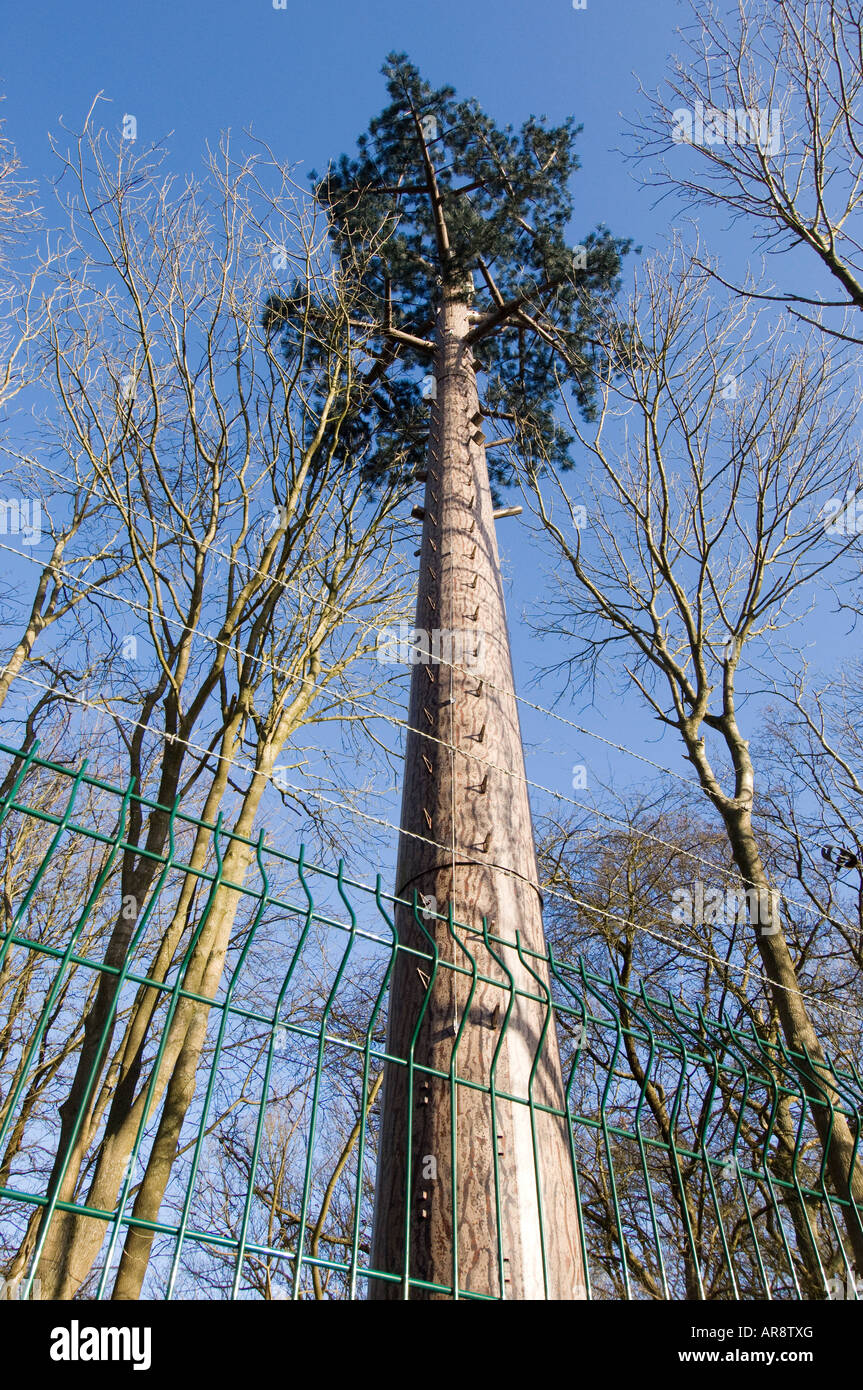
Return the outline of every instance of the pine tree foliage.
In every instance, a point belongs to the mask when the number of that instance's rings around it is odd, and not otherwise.
[[[572,179],[579,166],[575,145],[580,129],[571,117],[554,127],[543,117],[530,116],[519,129],[497,126],[473,98],[458,100],[452,87],[431,88],[405,54],[393,53],[383,66],[390,102],[359,139],[356,157],[344,155],[321,176],[312,175],[316,196],[329,218],[334,255],[355,262],[358,247],[366,248],[358,333],[373,334],[379,353],[349,427],[365,459],[369,481],[403,469],[422,470],[427,446],[427,401],[436,305],[445,289],[462,285],[471,296],[477,322],[470,338],[480,374],[484,412],[498,433],[562,468],[568,468],[571,437],[553,416],[559,380],[563,375],[581,411],[590,416],[597,359],[606,351],[599,335],[600,307],[618,289],[621,259],[631,245],[600,226],[575,246],[566,238],[573,214]],[[305,303],[299,286],[293,295],[268,302],[265,322],[284,334],[289,352],[296,315],[323,310]],[[496,493],[512,479],[504,452],[489,453],[490,480]]]

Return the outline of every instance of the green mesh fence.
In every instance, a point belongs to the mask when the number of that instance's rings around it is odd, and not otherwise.
[[[0,1236],[6,1296],[37,1296],[47,1283],[63,1297],[111,1297],[124,1257],[139,1273],[140,1296],[150,1298],[362,1298],[370,1277],[389,1278],[410,1296],[410,1270],[372,1271],[369,1254],[388,987],[397,951],[394,900],[380,885],[359,882],[268,845],[265,832],[251,840],[87,775],[1,745],[0,852],[4,868],[0,944]],[[788,1299],[854,1295],[849,1235],[858,1214],[832,1189],[797,1064],[780,1039],[636,989],[549,954],[554,1020],[561,1043],[584,1256],[591,1299]],[[827,1062],[825,1092],[858,1134],[863,1085],[856,1069]],[[122,866],[147,870],[141,901],[125,901]],[[158,1209],[147,1214],[141,1191],[161,1173]],[[162,849],[140,831],[157,825]],[[182,1051],[197,1024],[198,1050]],[[118,954],[117,928],[129,925]],[[443,1294],[470,1296],[441,1284]]]

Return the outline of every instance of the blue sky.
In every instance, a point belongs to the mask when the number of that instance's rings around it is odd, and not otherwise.
[[[360,5],[338,0],[287,0],[287,9],[275,10],[271,0],[148,0],[84,0],[74,6],[51,0],[36,14],[25,6],[7,7],[0,67],[7,97],[5,113],[27,164],[35,171],[45,164],[48,133],[61,115],[74,125],[99,89],[116,103],[117,123],[124,110],[136,114],[142,141],[175,131],[172,144],[179,161],[193,163],[204,142],[226,127],[238,130],[250,124],[286,158],[314,167],[347,147],[382,104],[381,60],[390,49],[405,49],[432,83],[451,82],[461,94],[475,96],[501,120],[519,121],[534,111],[555,118],[571,113],[586,125],[581,146],[585,169],[578,183],[588,223],[603,215],[611,224],[664,224],[664,214],[656,222],[612,148],[618,142],[619,110],[633,108],[633,68],[648,83],[658,80],[682,11],[676,0],[588,0],[588,10],[574,12],[570,0],[482,0],[374,0]]]
[[[289,0],[285,9],[275,9],[271,0],[121,0],[82,0],[75,6],[51,0],[37,11],[25,6],[8,7],[0,64],[7,128],[31,176],[44,179],[51,169],[47,134],[64,122],[78,128],[97,91],[113,100],[101,119],[119,128],[124,113],[135,114],[142,145],[169,135],[174,169],[197,169],[205,142],[216,143],[220,130],[252,128],[281,157],[299,166],[298,178],[353,146],[356,138],[385,100],[379,69],[388,50],[406,50],[431,84],[451,83],[461,96],[475,96],[498,121],[519,124],[533,112],[557,121],[570,114],[585,126],[579,144],[582,167],[575,184],[575,237],[601,222],[648,250],[666,235],[676,204],[653,205],[652,194],[640,186],[641,174],[620,155],[625,118],[635,118],[639,109],[638,78],[648,89],[659,84],[686,10],[677,0],[588,0],[587,9],[575,11],[570,0],[377,0],[355,5],[346,0]],[[573,763],[588,763],[595,780],[642,778],[647,769],[631,760],[608,756],[586,741],[525,709],[522,724],[529,755],[529,777],[568,793]],[[528,687],[531,670],[545,659],[522,616],[536,609],[545,581],[520,522],[508,521],[499,533],[509,588],[510,625],[520,690],[543,705],[551,702],[555,689]],[[593,711],[561,704],[560,711],[687,774],[674,740],[656,746],[657,725],[635,697],[623,708],[606,705]],[[734,261],[737,254],[720,218],[702,219],[708,245]]]

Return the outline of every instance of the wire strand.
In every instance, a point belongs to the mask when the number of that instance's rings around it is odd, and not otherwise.
[[[489,681],[488,688],[502,694],[512,694],[519,703],[607,746],[638,760],[683,784],[691,787],[703,795],[707,795],[700,782],[675,771],[626,746],[609,739],[518,693],[505,691]],[[211,544],[207,550],[248,572],[272,580],[272,576],[238,556],[233,556]],[[130,509],[131,514],[146,520],[180,541],[185,539],[180,532],[154,517]],[[27,460],[34,466],[41,469],[52,477],[80,487],[75,479],[51,469],[36,460]],[[310,597],[299,581],[285,576],[278,582],[284,586],[298,589],[305,598]],[[332,603],[328,605],[334,613],[347,617],[352,616],[350,609]],[[116,505],[110,495],[101,489],[95,489],[110,505]],[[441,657],[440,664],[445,667],[454,664]]]
[[[738,966],[708,952],[702,952],[686,943],[583,900],[547,886],[543,891],[570,904],[640,931],[685,953],[714,964],[727,971],[734,971],[757,979],[772,989],[778,989],[806,1000],[815,1008],[853,1017],[863,1027],[863,1018],[845,1005],[833,1005],[797,988],[784,986],[746,965]],[[449,847],[429,837],[403,828],[384,818],[374,816],[312,790],[281,783],[297,793],[345,811],[350,814],[447,852]],[[116,713],[111,716],[133,726],[148,730],[166,742],[176,743],[257,776],[262,775],[255,767],[162,732],[131,718]],[[97,705],[83,697],[66,695],[77,703],[104,713],[104,706]],[[50,691],[55,688],[29,677],[18,676],[25,682]],[[497,871],[516,878],[516,874],[502,866],[493,866]]]
[[[456,752],[486,769],[497,772],[523,783],[528,787],[558,801],[600,817],[609,824],[631,833],[631,824],[592,804],[581,801],[467,749],[410,724],[408,720],[376,708],[355,695],[340,693],[338,703],[348,703],[372,717],[383,720],[408,733],[412,733],[449,751],[453,760]],[[160,614],[161,621],[227,650],[229,654],[252,661],[274,673],[292,677],[292,670],[263,656],[257,656],[236,644],[224,642],[214,635],[199,628],[192,628],[177,618]],[[735,882],[741,881],[739,873],[649,831],[638,828],[638,835]],[[83,594],[96,591],[149,616],[152,610],[131,597],[116,593],[103,584],[95,583],[83,584],[75,578],[74,585]],[[776,889],[775,893],[780,901],[818,917],[827,915],[814,905]],[[0,548],[38,565],[41,561],[0,541]],[[843,928],[863,938],[863,929],[847,925]],[[439,664],[450,668],[450,676],[456,668],[453,663],[441,660]],[[68,567],[61,561],[51,568],[66,571]],[[315,751],[325,755],[326,751],[316,745],[308,745]],[[619,745],[612,745],[637,757],[638,754]],[[70,698],[66,692],[60,692],[64,698]],[[335,668],[325,668],[325,675]],[[548,713],[537,706],[539,712]],[[154,732],[151,726],[143,726]]]

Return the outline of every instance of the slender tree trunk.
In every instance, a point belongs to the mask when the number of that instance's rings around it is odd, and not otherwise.
[[[114,1036],[116,1010],[121,986],[113,973],[101,973],[93,1002],[87,1013],[81,1047],[67,1098],[59,1105],[60,1130],[47,1191],[58,1203],[75,1201],[82,1166],[98,1122],[97,1095]],[[56,1299],[70,1298],[88,1275],[104,1234],[104,1222],[57,1208],[43,1209],[37,1230],[30,1227],[19,1249],[17,1263],[24,1268],[47,1225],[38,1271],[44,1297]],[[122,968],[146,896],[157,874],[156,855],[162,851],[168,835],[168,815],[161,813],[150,822],[146,844],[152,856],[142,860],[134,849],[125,850],[121,873],[121,904],[104,954],[105,965]],[[179,775],[178,755],[172,751],[163,764],[160,793],[167,805]],[[134,909],[127,915],[125,905],[133,899]]]
[[[823,1277],[814,1235],[818,1228],[818,1202],[810,1199],[807,1210],[807,1198],[799,1196],[793,1188],[796,1129],[792,1115],[789,1095],[783,1095],[777,1106],[774,1128],[778,1142],[772,1161],[772,1169],[776,1176],[789,1185],[780,1189],[780,1197],[787,1209],[794,1229],[796,1248],[803,1270],[800,1281],[803,1298],[810,1300],[823,1299],[825,1294]]]
[[[748,743],[742,736],[735,717],[733,684],[726,673],[723,715],[712,724],[724,739],[735,768],[736,798],[724,796],[708,759],[698,720],[683,721],[680,725],[689,756],[703,786],[723,819],[733,857],[747,890],[755,889],[759,905],[752,926],[785,1042],[793,1055],[790,1059],[802,1083],[809,1110],[823,1150],[826,1173],[837,1196],[842,1200],[841,1216],[857,1268],[863,1267],[863,1180],[855,1136],[843,1110],[842,1101],[806,1005],[780,919],[776,897],[768,879],[752,823],[755,776]],[[855,1129],[859,1136],[860,1120],[856,1120]]]
[[[863,1269],[863,1176],[856,1154],[855,1136],[842,1109],[842,1102],[803,997],[792,958],[774,906],[774,900],[753,833],[748,811],[726,816],[732,852],[746,884],[758,889],[762,908],[756,930],[759,953],[771,983],[771,992],[786,1042],[794,1054],[793,1063],[803,1084],[811,1115],[825,1155],[826,1169],[835,1193],[847,1203],[842,1209],[842,1217],[856,1266]]]
[[[702,1234],[700,1213],[687,1185],[687,1174],[679,1170],[672,1157],[675,1152],[674,1128],[667,1109],[655,1084],[648,1080],[639,1059],[634,1040],[631,1015],[621,999],[620,1022],[626,1056],[633,1077],[646,1098],[661,1139],[666,1147],[666,1160],[664,1164],[672,1196],[680,1216],[682,1239],[680,1250],[684,1271],[685,1299],[695,1301],[701,1298],[698,1265],[699,1252],[702,1246]],[[625,988],[629,985],[632,965],[630,942],[627,950],[625,966],[621,972],[621,985]]]
[[[374,1270],[398,1276],[397,1280],[370,1279],[371,1298],[444,1297],[462,1293],[517,1299],[584,1297],[584,1280],[568,1121],[542,1108],[564,1109],[564,1085],[549,992],[535,852],[484,446],[475,438],[479,407],[464,293],[445,289],[437,324],[435,376],[416,629],[443,634],[442,661],[414,665],[410,701],[410,732],[407,739],[397,883],[397,896],[431,895],[443,920],[425,919],[441,960],[426,1001],[431,962],[400,950],[393,972],[387,1052],[404,1061],[386,1064],[372,1262]],[[399,909],[395,921],[401,945],[431,955],[429,941],[411,910]],[[405,1278],[444,1286],[438,1291],[405,1284]],[[483,944],[483,918],[491,938],[491,951]],[[461,657],[457,634],[469,634]]]
[[[4,704],[10,689],[30,655],[37,640],[43,630],[52,620],[57,600],[57,567],[62,559],[67,537],[62,537],[55,541],[50,562],[42,570],[32,603],[27,625],[0,673],[0,707]],[[46,603],[49,587],[52,583],[56,586],[50,600]]]
[[[208,1031],[210,1008],[193,999],[182,999],[177,1009],[168,1039],[176,1039],[179,1047],[169,1047],[170,1064],[161,1070],[165,1077],[164,1102],[146,1168],[132,1207],[134,1220],[156,1221],[177,1155],[182,1128],[196,1091],[198,1067]],[[221,888],[205,927],[200,936],[184,976],[184,987],[191,992],[214,999],[222,976],[232,928],[241,899],[236,890]],[[139,1300],[155,1232],[132,1224],[127,1229],[112,1296],[116,1300]],[[254,849],[233,840],[222,864],[226,880],[242,886]],[[248,813],[236,832],[240,835],[248,834],[266,781],[262,776],[247,798]]]
[[[142,1180],[131,1213],[136,1220],[156,1222],[180,1146],[183,1126],[196,1091],[198,1070],[209,1027],[209,1007],[194,999],[183,999],[178,1007],[169,1036],[168,1055],[174,1059],[161,1070],[166,1079],[163,1109]],[[242,900],[237,890],[221,887],[218,892],[213,909],[197,941],[184,976],[184,987],[195,995],[214,1000],[224,971],[233,926]],[[249,843],[262,796],[268,784],[276,757],[291,729],[284,715],[284,726],[269,745],[259,750],[255,777],[247,791],[222,865],[225,881],[242,887],[255,851]],[[138,1300],[149,1263],[154,1232],[138,1225],[129,1225],[112,1295],[115,1300]],[[179,1040],[179,1048],[171,1048],[171,1038]]]

